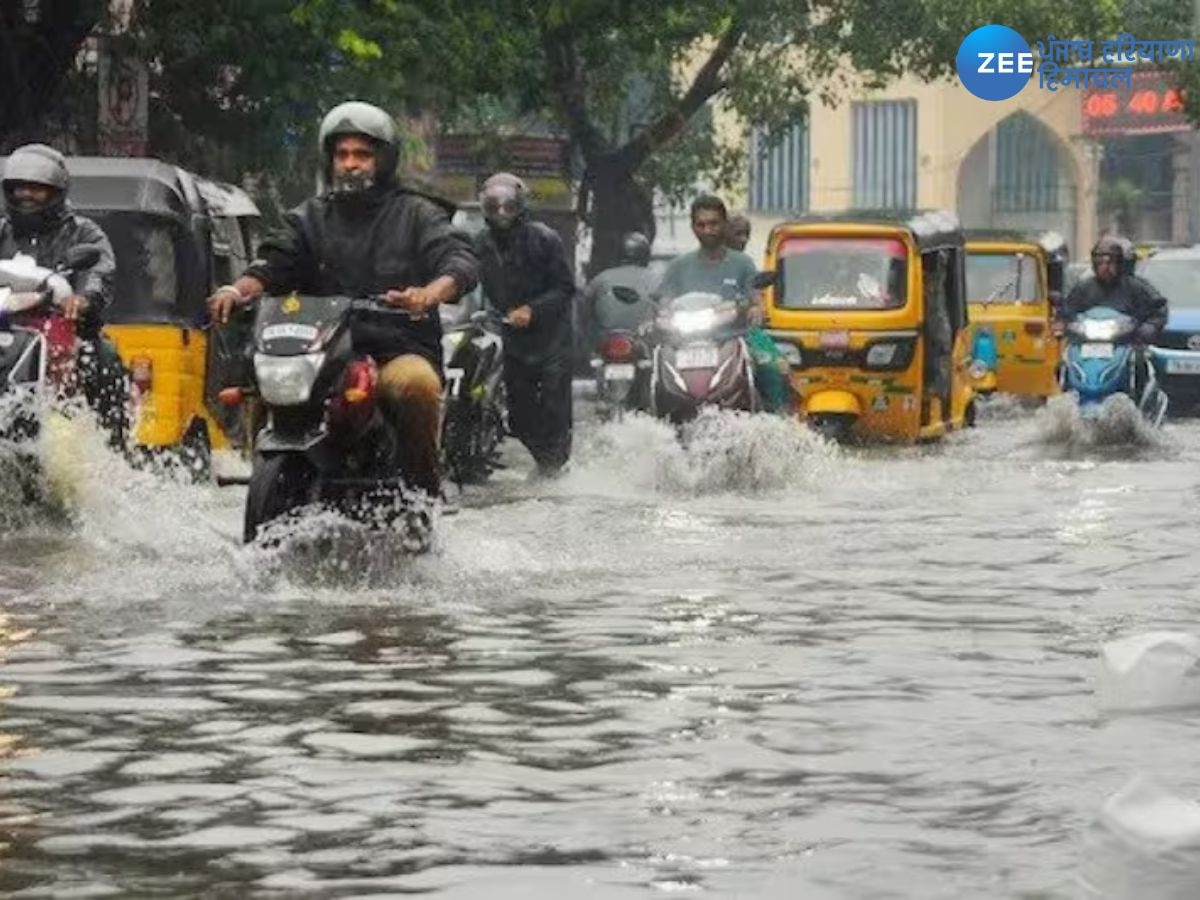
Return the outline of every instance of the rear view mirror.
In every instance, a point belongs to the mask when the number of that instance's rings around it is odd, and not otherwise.
[[[751,281],[752,287],[756,290],[761,290],[775,285],[777,280],[775,272],[769,271],[764,271],[756,274]]]
[[[77,270],[90,268],[100,261],[101,251],[95,246],[82,245],[70,248],[66,254],[66,266],[71,270]]]
[[[642,298],[637,291],[625,286],[613,286],[611,289],[614,296],[619,300],[624,303],[632,305],[640,302]]]

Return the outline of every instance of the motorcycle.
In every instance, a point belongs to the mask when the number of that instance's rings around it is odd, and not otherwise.
[[[642,338],[635,332],[628,329],[610,329],[602,335],[591,362],[595,380],[597,412],[602,420],[619,419],[625,410],[641,408],[644,404],[640,396],[644,393],[645,374],[651,369],[651,354]],[[610,289],[619,301],[632,305],[643,302],[638,292],[625,286],[614,286]]]
[[[506,407],[503,374],[503,347],[501,337],[486,325],[495,321],[486,311],[477,311],[463,324],[449,318],[449,311],[443,306],[443,348],[445,389],[442,446],[445,468],[450,477],[460,485],[483,483],[500,466],[499,451],[506,432]]]
[[[711,293],[689,292],[668,301],[654,323],[655,342],[651,352],[649,396],[649,407],[652,415],[680,424],[694,418],[702,406],[708,405],[751,412],[760,411],[760,401],[754,374],[754,364],[745,339],[747,324],[744,306]]]
[[[1097,307],[1083,313],[1066,326],[1066,348],[1060,377],[1063,390],[1076,394],[1080,414],[1086,420],[1098,419],[1107,399],[1117,394],[1127,394],[1147,422],[1155,426],[1161,425],[1168,406],[1168,397],[1158,383],[1153,349],[1135,345],[1137,324],[1133,318],[1110,307]]]
[[[420,550],[428,547],[428,522],[422,511],[397,502],[407,488],[400,474],[399,455],[404,438],[378,408],[379,369],[374,359],[355,352],[352,336],[355,324],[365,318],[411,314],[387,305],[381,298],[291,296],[262,298],[255,321],[254,371],[258,397],[268,418],[256,441],[244,515],[244,542],[253,542],[265,525],[315,503],[332,505],[351,517],[388,526],[402,515]]]
[[[35,475],[23,488],[30,501],[38,498],[37,477],[42,471],[42,461],[32,447],[44,433],[56,443],[45,456],[55,470],[54,460],[66,462],[65,451],[78,442],[70,427],[71,417],[60,408],[48,406],[46,400],[70,400],[79,394],[81,388],[75,323],[64,316],[58,305],[74,292],[68,277],[75,271],[88,268],[98,262],[101,253],[95,247],[77,247],[68,252],[65,265],[55,270],[38,266],[32,257],[21,255],[0,262],[0,438],[15,446],[23,475]],[[61,472],[47,471],[53,494],[69,493],[73,486],[62,481]]]

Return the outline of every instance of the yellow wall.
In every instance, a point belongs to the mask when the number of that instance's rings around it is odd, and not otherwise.
[[[836,107],[823,105],[814,95],[810,121],[810,208],[814,211],[842,210],[851,205],[853,194],[851,101],[859,100],[913,99],[917,101],[918,157],[918,205],[957,211],[960,169],[973,148],[1002,120],[1014,112],[1023,111],[1039,119],[1060,141],[1066,173],[1075,183],[1073,234],[1066,235],[1076,256],[1093,243],[1096,232],[1096,165],[1087,140],[1080,138],[1082,91],[1066,88],[1053,93],[1039,89],[1034,82],[1009,101],[991,102],[975,98],[954,79],[928,83],[902,78],[883,91],[844,96]],[[720,105],[714,111],[720,134],[727,141],[745,141],[745,127],[728,108]],[[759,259],[770,227],[782,219],[775,214],[754,214],[750,249]],[[743,208],[747,202],[749,168],[746,182],[730,194],[731,208]]]

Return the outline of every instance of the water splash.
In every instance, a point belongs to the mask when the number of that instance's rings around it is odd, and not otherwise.
[[[679,431],[664,422],[638,415],[602,425],[580,443],[571,474],[563,482],[564,491],[583,489],[638,494],[650,490],[673,495],[693,496],[725,493],[758,494],[811,485],[831,472],[831,462],[838,457],[838,449],[792,418],[707,409]]]
[[[1099,413],[1093,418],[1085,418],[1081,413],[1075,397],[1069,394],[1052,397],[1036,419],[1037,439],[1043,445],[1060,448],[1073,453],[1107,448],[1124,449],[1161,449],[1167,445],[1162,432],[1147,423],[1131,399],[1123,394],[1116,394],[1105,400]]]

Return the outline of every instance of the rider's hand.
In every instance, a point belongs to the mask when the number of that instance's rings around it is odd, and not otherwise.
[[[1152,343],[1157,336],[1158,330],[1153,324],[1147,323],[1140,324],[1136,331],[1136,335],[1139,341],[1147,344]]]
[[[514,309],[508,314],[507,321],[514,327],[521,329],[525,329],[529,327],[532,321],[533,314],[530,306],[527,304]]]
[[[436,293],[427,287],[415,286],[399,290],[388,290],[385,296],[385,301],[388,305],[406,310],[415,317],[422,317],[438,304],[438,298]]]
[[[245,304],[249,301],[239,293],[235,295],[233,290],[223,287],[208,298],[208,306],[210,317],[214,323],[222,326],[227,324],[234,309]]]
[[[86,297],[79,295],[72,295],[61,301],[61,307],[63,314],[68,320],[75,321],[83,317],[87,312],[90,307],[90,302]]]

